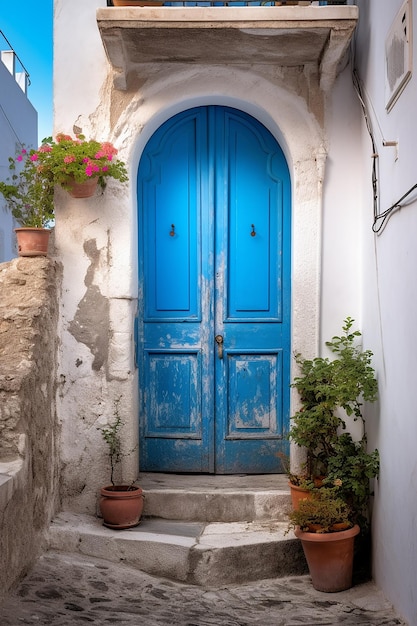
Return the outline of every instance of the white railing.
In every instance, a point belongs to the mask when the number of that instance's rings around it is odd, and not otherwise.
[[[23,92],[27,95],[28,86],[30,85],[30,79],[29,74],[8,40],[4,34],[0,29],[0,59],[1,61],[12,75]]]

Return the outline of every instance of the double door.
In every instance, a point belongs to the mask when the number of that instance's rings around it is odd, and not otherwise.
[[[289,407],[290,335],[290,181],[286,160],[277,142],[266,128],[248,114],[227,107],[209,106],[187,110],[164,123],[149,140],[140,162],[138,180],[140,273],[139,278],[138,354],[140,385],[140,471],[235,473],[266,473],[279,471],[278,451],[286,451]]]

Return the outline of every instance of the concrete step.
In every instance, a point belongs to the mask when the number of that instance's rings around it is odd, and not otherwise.
[[[118,563],[122,562],[150,574],[175,580],[208,587],[220,587],[227,584],[240,583],[274,577],[305,574],[307,570],[300,543],[291,533],[285,534],[287,523],[282,521],[213,522],[189,521],[143,518],[139,526],[128,530],[112,530],[103,526],[101,520],[92,516],[63,512],[55,518],[50,527],[48,541],[50,549],[87,555]]]
[[[144,516],[176,520],[210,522],[245,522],[274,520],[285,521],[290,504],[290,494],[287,477],[281,474],[275,475],[235,475],[231,476],[211,475],[182,475],[147,473],[142,473],[137,482],[145,493]]]
[[[139,526],[128,530],[112,530],[103,526],[100,518],[66,512],[59,514],[50,526],[49,545],[51,549],[84,554],[117,562],[122,561],[147,573],[180,581],[209,587],[306,573],[306,566],[300,543],[292,534],[285,534],[287,526],[287,512],[290,506],[290,496],[287,478],[282,475],[254,475],[228,476],[149,474],[142,473],[138,480],[145,494],[143,518]]]

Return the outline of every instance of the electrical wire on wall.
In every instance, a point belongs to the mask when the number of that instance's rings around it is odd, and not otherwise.
[[[393,211],[400,209],[404,206],[407,206],[407,203],[402,202],[413,193],[417,188],[417,184],[415,184],[395,203],[383,212],[378,214],[374,217],[374,221],[372,227],[373,232],[378,234],[383,228],[386,222]]]
[[[352,56],[352,79],[354,88],[358,97],[372,145],[372,171],[371,176],[373,199],[373,220],[372,229],[374,233],[380,234],[394,211],[398,210],[407,205],[404,201],[417,189],[417,183],[401,196],[397,201],[384,211],[380,212],[379,207],[380,198],[379,189],[380,184],[378,178],[378,160],[379,156],[374,135],[370,117],[363,92],[362,84],[355,66],[354,51],[354,43],[351,48]],[[383,146],[396,145],[396,142],[388,142],[383,139]]]
[[[354,68],[352,72],[352,79],[354,88],[358,97],[365,121],[366,126],[371,140],[372,150],[372,171],[371,175],[373,196],[373,215],[374,219],[372,229],[376,232],[374,229],[379,219],[379,185],[377,168],[378,170],[378,154],[371,121],[363,94],[361,82],[356,68]]]

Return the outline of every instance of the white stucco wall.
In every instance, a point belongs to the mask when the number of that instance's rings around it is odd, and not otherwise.
[[[322,278],[320,326],[321,330],[321,351],[326,353],[323,343],[336,334],[340,334],[343,320],[348,316],[355,319],[356,327],[361,328],[362,323],[361,300],[360,296],[362,283],[361,268],[362,259],[360,225],[361,213],[360,192],[363,176],[363,167],[358,155],[361,119],[359,105],[352,85],[351,66],[349,63],[336,80],[328,106],[326,127],[329,145],[329,155],[327,159],[323,203]]]
[[[400,613],[412,624],[417,624],[417,543],[416,538],[417,516],[417,458],[415,447],[417,437],[415,372],[417,368],[417,298],[415,285],[417,214],[416,194],[410,195],[408,206],[394,213],[379,237],[372,234],[371,146],[365,127],[362,122],[362,154],[361,165],[364,174],[362,182],[363,206],[362,220],[363,272],[363,323],[365,344],[374,349],[379,381],[379,419],[370,421],[370,444],[378,446],[381,457],[381,473],[377,483],[373,523],[375,580]],[[385,110],[384,75],[384,49],[386,36],[404,0],[359,0],[361,15],[358,44],[358,66],[365,88],[378,151],[380,206],[381,212],[393,204],[417,182],[415,165],[417,91],[415,73],[390,113]],[[383,141],[399,140],[399,159],[395,161],[395,148],[381,146]],[[413,30],[415,43],[417,30],[417,8],[414,1]],[[417,47],[414,42],[413,67],[417,67]]]
[[[64,192],[58,192],[56,236],[57,254],[64,267],[61,315],[60,395],[58,409],[62,424],[63,506],[77,510],[94,511],[96,491],[106,477],[106,462],[97,427],[111,415],[113,400],[122,395],[122,413],[128,427],[124,438],[129,444],[137,438],[137,374],[133,361],[133,322],[137,303],[136,171],[145,142],[163,121],[180,110],[200,104],[227,104],[241,108],[261,120],[279,140],[289,162],[293,188],[293,348],[310,357],[325,349],[322,343],[341,330],[341,321],[350,314],[363,332],[363,345],[374,351],[380,389],[379,405],[367,408],[367,420],[370,448],[378,447],[381,455],[381,478],[377,481],[374,516],[374,570],[376,581],[396,607],[412,623],[417,623],[415,581],[417,556],[414,536],[417,514],[415,499],[404,496],[414,493],[417,482],[415,396],[417,296],[413,285],[417,251],[412,234],[417,230],[417,214],[413,203],[394,215],[379,238],[372,233],[371,148],[356,95],[352,89],[349,66],[339,76],[327,103],[325,130],[291,83],[269,69],[186,66],[155,68],[154,76],[135,91],[115,91],[96,22],[95,9],[104,5],[102,0],[55,0],[55,131],[72,132],[74,124],[88,136],[113,141],[130,168],[131,181],[125,188],[111,182],[105,194],[89,200],[73,200]],[[386,208],[416,182],[413,164],[417,127],[413,119],[417,98],[413,78],[393,110],[386,114],[384,101],[384,39],[402,0],[358,0],[360,11],[358,66],[366,87],[378,145],[381,209]],[[134,478],[137,472],[137,455],[131,455],[124,468],[126,478]],[[88,309],[101,310],[101,321],[93,337]],[[381,132],[386,140],[399,139],[399,160],[395,161],[393,148],[383,148]]]
[[[14,77],[0,60],[0,180],[6,180],[9,175],[9,157],[14,155],[22,143],[29,147],[37,147],[37,112],[17,83]],[[0,262],[7,261],[16,256],[15,236],[13,230],[14,222],[2,195],[0,197]],[[0,37],[0,46],[2,41]]]
[[[171,66],[155,67],[151,80],[146,80],[137,90],[124,92],[113,89],[112,70],[106,59],[95,19],[95,8],[101,5],[100,0],[93,2],[55,0],[55,132],[73,132],[74,125],[89,137],[113,141],[130,168],[130,183],[124,187],[111,182],[104,195],[88,200],[72,200],[67,193],[57,191],[56,251],[64,267],[61,318],[60,394],[58,409],[62,425],[63,507],[94,513],[97,489],[108,477],[105,453],[97,427],[111,417],[114,399],[122,395],[121,409],[125,424],[125,449],[137,443],[138,380],[133,357],[133,326],[137,303],[136,174],[141,154],[150,136],[166,119],[186,108],[206,104],[220,104],[238,107],[259,119],[278,139],[287,157],[292,180],[293,205],[292,278],[292,350],[311,358],[324,350],[324,342],[341,329],[342,320],[349,315],[362,327],[362,295],[361,200],[363,189],[363,163],[360,157],[361,121],[358,103],[352,87],[349,64],[341,73],[326,104],[325,127],[321,124],[320,94],[308,93],[318,108],[312,112],[294,76],[270,67]],[[135,479],[138,469],[137,453],[126,458],[123,470],[125,480]],[[292,411],[298,400],[293,393]],[[68,56],[69,32],[72,54]]]
[[[282,72],[270,67],[169,66],[155,67],[152,77],[136,91],[121,92],[113,89],[112,70],[106,59],[96,23],[95,8],[102,5],[100,0],[93,2],[55,0],[54,88],[55,132],[72,132],[75,124],[86,135],[114,142],[130,169],[131,181],[126,187],[110,183],[104,195],[88,200],[73,200],[64,192],[57,192],[56,252],[64,267],[62,297],[59,413],[62,424],[63,506],[82,511],[94,512],[97,489],[108,477],[105,453],[97,427],[111,416],[114,399],[122,395],[122,414],[126,424],[125,445],[128,450],[137,439],[137,374],[133,360],[133,325],[137,301],[136,173],[141,153],[149,138],[162,122],[179,111],[200,104],[222,104],[235,106],[253,115],[266,125],[277,138],[287,156],[293,184],[293,294],[292,333],[293,349],[314,357],[319,346],[320,258],[322,223],[321,196],[326,157],[326,137],[321,125],[323,106],[313,76],[306,78],[312,90],[307,96],[296,71]],[[137,454],[125,458],[124,477],[129,480],[136,477],[138,465]]]

